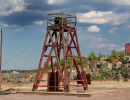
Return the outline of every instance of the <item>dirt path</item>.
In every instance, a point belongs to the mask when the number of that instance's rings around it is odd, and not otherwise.
[[[90,91],[96,92],[100,90],[100,92],[105,90],[109,91],[107,90],[116,90],[116,92],[112,92],[100,94],[101,93],[92,95],[89,97],[83,97],[76,95],[77,96],[72,96],[56,95],[38,95],[30,94],[32,95],[22,94],[16,94],[4,95],[0,95],[0,100],[130,100],[130,81],[128,82],[124,82],[108,81],[94,81],[93,80],[92,85],[89,86],[89,91],[92,92]],[[22,90],[31,90],[32,88],[32,83],[28,83],[30,84],[19,85],[21,86],[17,85],[10,85],[9,87],[9,85],[5,88],[9,88],[10,87]]]
[[[89,97],[79,97],[78,95],[76,96],[67,96],[57,95],[59,96],[55,95],[32,95],[16,94],[4,95],[0,95],[0,100],[130,100],[130,88],[128,89],[119,89],[118,92],[114,93],[103,94],[99,95],[93,95]]]

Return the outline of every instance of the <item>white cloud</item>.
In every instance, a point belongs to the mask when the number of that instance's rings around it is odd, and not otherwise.
[[[101,48],[106,48],[111,50],[116,48],[116,45],[112,43],[103,43],[101,44],[100,44],[96,47]]]
[[[51,5],[53,5],[62,4],[66,2],[66,0],[47,0],[47,3]]]
[[[101,31],[99,27],[95,25],[88,27],[87,31],[88,30],[90,32],[95,32],[96,33]]]
[[[25,3],[24,0],[0,0],[0,14],[1,16],[6,15],[8,15],[14,12],[22,11],[25,7]]]
[[[0,22],[0,27],[8,27],[8,25],[4,23]]]
[[[20,32],[23,32],[25,30],[22,28],[17,28],[13,31],[18,33]]]
[[[24,31],[25,29],[22,27],[13,26],[14,30],[12,30],[8,33],[11,35],[18,35]]]
[[[83,13],[79,13],[77,14],[78,20],[80,23],[84,23],[99,24],[107,24],[118,25],[124,23],[127,19],[128,21],[128,19],[130,16],[130,14],[128,13],[120,13],[118,14],[111,11],[106,12],[96,11],[89,11],[91,12]]]
[[[120,5],[118,6],[124,5],[129,6],[130,4],[130,0],[110,0],[108,1],[116,5]]]
[[[128,27],[129,30],[130,28],[130,24],[126,27]]]
[[[89,48],[94,49],[105,49],[112,50],[118,47],[117,46],[117,45],[113,43],[112,43],[105,38],[101,36],[92,34],[88,34],[84,35],[80,35],[79,38],[80,39],[83,41],[89,42]]]
[[[111,33],[115,34],[118,29],[117,27],[113,27],[108,31]]]
[[[40,20],[36,21],[34,21],[34,24],[38,25],[42,25],[44,22]]]
[[[121,51],[125,51],[125,47],[121,47],[117,50]]]
[[[79,35],[79,38],[82,40],[88,41],[92,43],[92,44],[99,43],[104,43],[102,42],[106,41],[106,39],[100,36],[97,36],[93,34],[85,34],[83,35]]]

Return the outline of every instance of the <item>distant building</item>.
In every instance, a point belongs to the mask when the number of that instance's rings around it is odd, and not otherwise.
[[[125,52],[126,54],[130,53],[130,44],[128,43],[129,44],[125,44]]]

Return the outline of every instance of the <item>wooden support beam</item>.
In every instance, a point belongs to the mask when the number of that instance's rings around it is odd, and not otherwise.
[[[1,35],[0,33],[1,37],[0,35],[1,39],[0,37],[1,41],[0,39],[1,42],[0,45],[0,92],[2,88],[2,41],[3,37],[2,28],[1,30]]]

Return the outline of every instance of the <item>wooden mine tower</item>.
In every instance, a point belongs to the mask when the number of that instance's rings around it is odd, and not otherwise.
[[[38,68],[35,78],[33,88],[32,90],[34,91],[38,89],[38,87],[47,87],[47,90],[50,91],[60,91],[62,88],[62,91],[68,92],[72,87],[83,87],[84,90],[88,90],[86,89],[88,88],[87,81],[84,70],[83,69],[83,65],[82,58],[79,46],[77,33],[76,24],[76,18],[77,17],[66,14],[61,13],[58,13],[54,14],[48,14],[47,21],[47,30],[45,38],[42,52]],[[71,76],[71,71],[73,68],[75,69],[77,74],[79,78],[76,80],[72,80],[70,76]],[[47,84],[41,85],[40,84],[46,73],[48,73],[48,77]],[[73,81],[80,81],[81,84],[79,85],[73,85],[69,84]],[[68,57],[71,61],[71,67],[67,68],[67,61]],[[80,66],[76,60],[78,58],[80,61]],[[51,68],[51,70],[49,69],[48,71],[48,68]],[[61,63],[62,60],[62,65]]]

